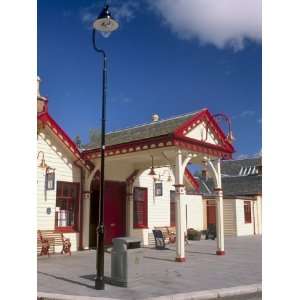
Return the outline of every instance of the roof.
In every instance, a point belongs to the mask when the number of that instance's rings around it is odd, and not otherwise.
[[[223,160],[221,163],[221,169],[222,175],[234,176],[238,176],[241,169],[244,168],[244,169],[249,167],[260,166],[262,165],[262,158],[260,157],[256,157],[258,158],[253,158],[237,160]]]
[[[262,195],[262,176],[236,176],[234,177],[222,177],[222,187],[224,196],[243,196]],[[214,188],[213,180],[210,178],[206,181],[201,178],[199,178],[201,192],[205,195],[212,195]]]
[[[199,111],[194,112],[177,116],[163,120],[158,121],[132,127],[112,132],[106,134],[106,145],[108,146],[140,140],[149,138],[158,137],[164,135],[171,134],[177,128],[190,118],[196,115]],[[85,150],[87,150],[99,147],[99,144],[93,144],[89,144],[84,146]]]
[[[48,113],[47,111],[45,112],[41,112],[37,114],[37,120],[43,123],[48,126],[53,133],[66,147],[74,157],[75,157],[76,161],[80,161],[82,162],[84,166],[88,168],[88,164],[82,159],[81,154],[77,146],[62,128],[56,122]]]

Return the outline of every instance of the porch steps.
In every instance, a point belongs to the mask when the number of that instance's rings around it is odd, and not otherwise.
[[[148,247],[151,248],[151,247],[155,247],[155,241],[153,233],[151,232],[152,233],[148,233]]]

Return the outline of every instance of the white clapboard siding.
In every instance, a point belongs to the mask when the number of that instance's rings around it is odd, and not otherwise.
[[[224,199],[223,204],[224,225],[224,235],[227,236],[236,236],[236,228],[235,209],[235,200],[233,199]]]
[[[254,233],[253,214],[253,201],[251,201],[251,208],[252,206],[251,213],[251,223],[245,223],[244,214],[244,200],[242,199],[236,199],[236,220],[237,236],[253,235]]]
[[[56,181],[80,182],[80,171],[73,163],[74,159],[66,148],[49,129],[45,128],[38,136],[37,143],[37,152],[43,151],[46,164],[50,167],[55,169],[55,189],[46,191],[45,188],[45,170],[38,167],[37,168],[37,228],[41,230],[53,230],[55,226],[56,189]],[[42,158],[42,154],[40,154],[37,161],[37,166],[40,164]],[[50,214],[47,214],[47,209],[51,209]]]
[[[154,244],[152,229],[156,227],[170,226],[170,191],[174,189],[174,179],[172,175],[172,182],[167,181],[170,173],[167,167],[155,169],[155,173],[161,175],[160,178],[163,185],[163,196],[154,196],[154,182],[152,176],[148,175],[150,170],[145,170],[139,177],[135,179],[133,186],[138,187],[143,187],[148,189],[148,229],[133,229],[132,236],[142,239],[143,245],[145,246],[149,245],[150,246]],[[188,220],[188,228],[192,228],[200,230],[203,229],[203,203],[201,195],[184,195],[184,204],[187,204]]]

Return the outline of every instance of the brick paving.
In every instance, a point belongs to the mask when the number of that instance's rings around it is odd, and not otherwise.
[[[175,249],[173,245],[169,250],[144,249],[144,270],[143,277],[136,286],[125,288],[118,287],[107,284],[104,291],[95,291],[94,284],[96,254],[95,250],[74,252],[71,257],[58,255],[38,258],[38,292],[72,295],[126,299],[140,299],[171,294],[223,288],[261,283],[262,278],[261,269],[261,236],[225,238],[225,256],[215,256],[216,241],[209,240],[193,241],[186,248],[186,255],[187,261],[183,263],[174,262],[175,254]],[[110,278],[110,253],[105,253],[105,275]]]

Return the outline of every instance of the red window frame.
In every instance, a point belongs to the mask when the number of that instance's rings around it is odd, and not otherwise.
[[[148,228],[148,190],[147,188],[139,187],[134,187],[133,196],[133,227],[136,228]]]
[[[80,184],[78,183],[61,181],[57,181],[56,186],[56,207],[58,203],[58,201],[66,202],[65,206],[68,207],[73,207],[74,210],[73,223],[72,225],[64,226],[59,226],[57,225],[58,221],[57,213],[55,210],[55,230],[62,232],[73,232],[78,230],[78,226],[79,222],[78,220],[79,204],[79,196]]]
[[[244,218],[245,224],[252,223],[252,219],[251,206],[251,201],[244,201]]]
[[[176,226],[176,196],[175,191],[172,191],[171,189],[170,194],[170,226]]]

